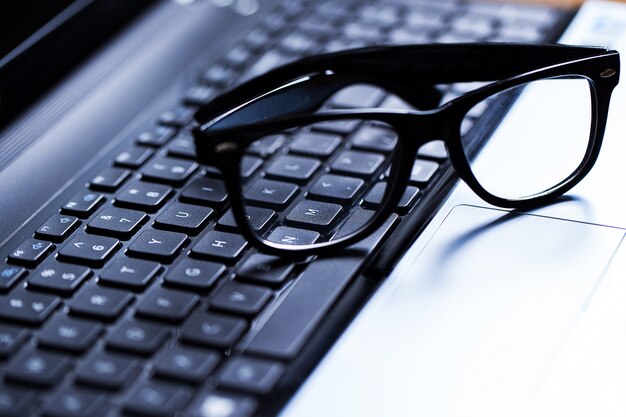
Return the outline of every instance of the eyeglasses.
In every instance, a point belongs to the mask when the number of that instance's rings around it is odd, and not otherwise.
[[[409,183],[418,149],[432,140],[443,140],[451,166],[476,194],[494,206],[525,210],[546,204],[572,188],[590,171],[599,153],[605,127],[611,92],[619,80],[619,52],[593,47],[511,44],[451,44],[374,47],[309,57],[271,71],[227,92],[196,112],[198,125],[193,131],[198,161],[218,168],[222,172],[236,222],[247,239],[264,252],[280,256],[322,254],[356,243],[379,228],[403,197]],[[396,110],[380,108],[326,109],[324,104],[335,93],[353,84],[370,84],[383,89],[410,104],[415,110]],[[373,180],[380,180],[375,186],[378,210],[340,229],[341,223],[359,204],[359,191]],[[265,177],[246,182],[250,161],[248,152],[280,147],[274,158],[292,158],[279,165],[265,164]],[[328,186],[337,188],[342,204],[323,202],[324,190],[298,186],[314,172],[318,175],[341,174]],[[438,86],[463,82],[479,82],[487,84],[442,104]],[[257,224],[265,214],[255,203],[269,202],[285,210],[271,230],[265,231]],[[359,127],[358,132],[336,137],[318,134],[332,127]],[[285,239],[284,227],[304,225],[298,238]],[[307,200],[292,202],[297,193],[306,194]],[[358,150],[358,143],[368,143],[370,152]],[[511,109],[504,122],[493,132],[497,122]],[[490,137],[490,146],[480,153],[482,143]],[[270,180],[272,176],[289,178],[288,182]],[[286,155],[295,148],[299,156]],[[346,150],[337,156],[336,148]]]

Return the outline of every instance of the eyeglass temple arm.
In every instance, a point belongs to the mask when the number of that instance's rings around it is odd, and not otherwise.
[[[308,57],[270,71],[233,89],[202,108],[196,114],[196,120],[202,122],[213,116],[229,110],[243,101],[261,94],[277,86],[277,81],[285,82],[315,72],[331,71],[337,74],[349,74],[368,82],[379,85],[414,105],[426,86],[444,83],[498,80],[564,62],[602,54],[606,52],[606,48],[557,45],[514,44],[430,44],[428,45],[416,45],[373,47]],[[410,91],[413,85],[416,91]]]
[[[236,121],[238,123],[249,123],[276,116],[312,112],[316,111],[331,97],[341,89],[357,84],[364,83],[376,85],[399,97],[417,109],[428,109],[435,108],[441,100],[442,93],[432,86],[424,85],[412,85],[408,86],[403,83],[397,83],[384,80],[371,80],[366,77],[353,74],[328,75],[313,75],[307,82],[300,85],[295,85],[265,97],[261,97],[249,106],[243,108],[234,114],[235,118],[228,121],[229,125]],[[218,97],[217,99],[198,110],[195,117],[199,121],[205,121],[232,108]],[[233,102],[229,99],[227,103]],[[229,119],[228,115],[224,120]]]

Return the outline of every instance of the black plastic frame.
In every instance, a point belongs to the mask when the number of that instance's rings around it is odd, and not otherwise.
[[[408,183],[415,156],[420,146],[435,139],[443,139],[452,165],[459,175],[477,195],[490,204],[506,208],[528,210],[545,204],[571,189],[591,170],[598,156],[605,128],[611,94],[619,79],[619,53],[605,48],[557,45],[513,44],[448,44],[444,45],[412,45],[365,48],[309,57],[273,70],[242,85],[219,97],[196,113],[196,120],[201,124],[193,130],[198,161],[216,166],[222,171],[235,218],[244,236],[258,248],[267,253],[283,256],[323,254],[353,244],[374,231],[383,223],[401,198]],[[381,207],[362,229],[336,240],[308,245],[286,245],[267,241],[253,232],[245,219],[245,209],[241,189],[240,164],[246,148],[259,137],[313,123],[344,119],[359,119],[384,122],[394,128],[398,134],[397,147],[392,156],[391,170]],[[474,105],[499,92],[537,80],[561,77],[581,77],[589,81],[591,95],[592,123],[588,148],[583,160],[574,172],[560,183],[541,193],[518,200],[501,198],[486,191],[474,177],[461,142],[461,124],[466,114]],[[356,83],[367,83],[379,86],[424,110],[396,111],[381,109],[328,110],[315,113],[329,97],[342,88]],[[432,85],[470,81],[494,81],[434,109],[439,97]]]

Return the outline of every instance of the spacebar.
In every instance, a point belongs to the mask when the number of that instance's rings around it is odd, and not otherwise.
[[[252,353],[269,356],[281,359],[292,359],[299,351],[308,337],[320,322],[356,273],[366,258],[360,255],[355,256],[321,259],[314,261],[303,273],[269,319],[248,344],[245,350]],[[398,216],[392,216],[376,232],[350,248],[369,251],[376,247],[386,236],[398,220]]]

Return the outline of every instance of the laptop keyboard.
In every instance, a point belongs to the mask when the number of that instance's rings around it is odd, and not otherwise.
[[[458,1],[354,2],[339,1],[311,2],[289,0],[273,9],[219,60],[204,69],[171,109],[153,116],[154,122],[107,156],[102,169],[80,182],[59,206],[48,207],[46,220],[28,226],[32,237],[8,242],[5,262],[0,263],[0,415],[5,416],[59,416],[110,415],[227,417],[276,414],[333,341],[314,343],[316,332],[336,304],[351,305],[344,294],[388,236],[423,205],[439,198],[438,182],[450,168],[442,142],[436,140],[420,149],[406,193],[395,212],[377,232],[355,245],[364,255],[295,263],[259,253],[238,233],[219,171],[194,162],[195,151],[189,131],[194,110],[228,87],[294,59],[315,53],[375,44],[486,41],[541,41],[553,38],[563,12],[543,7]],[[370,127],[341,122],[319,125],[319,130],[300,133],[286,150],[279,135],[257,142],[243,161],[242,174],[247,183],[245,195],[253,225],[259,231],[304,241],[319,233],[345,233],[362,223],[381,202],[383,185],[378,180],[394,140]],[[402,101],[378,89],[362,85],[349,88],[332,98],[327,107],[407,107]],[[278,225],[275,220],[298,205],[315,210],[319,206],[355,207],[347,220],[332,210],[324,222],[313,224],[306,218],[288,217],[290,225]],[[477,85],[441,86],[446,101]],[[472,129],[489,108],[482,108],[466,121],[465,129]]]

